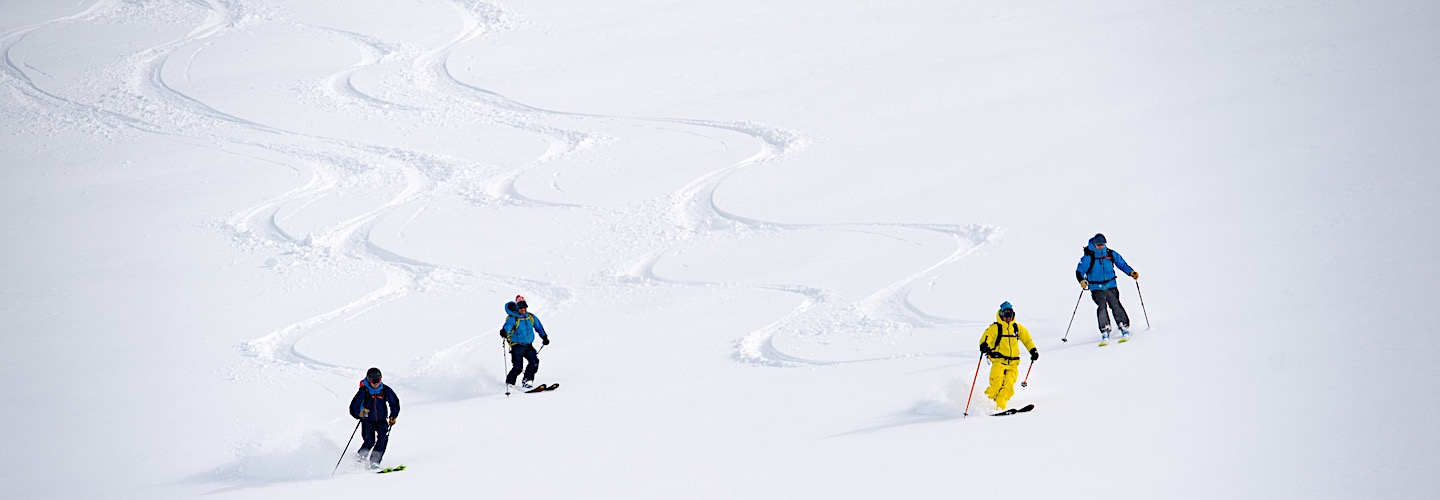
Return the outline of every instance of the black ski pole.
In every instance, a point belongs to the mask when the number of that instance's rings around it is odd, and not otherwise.
[[[1082,298],[1085,291],[1086,290],[1082,289],[1077,299],[1076,305],[1072,311],[1072,316],[1069,323],[1067,325],[1067,329],[1064,336],[1062,338],[1062,342],[1068,342],[1068,333],[1073,325],[1073,320],[1075,316],[1078,311],[1078,306]]]
[[[361,423],[359,419],[358,419],[354,430],[352,430],[352,434],[340,456],[335,467],[332,471],[332,478],[338,469],[338,465],[342,462],[345,455],[348,451],[348,447],[353,441],[353,439]]]
[[[1138,285],[1138,278],[1135,282],[1137,289],[1137,295],[1139,296],[1142,306],[1142,312],[1144,315],[1147,325],[1147,332],[1151,327],[1150,322],[1148,318],[1148,311],[1146,310],[1143,298],[1143,293],[1141,293],[1139,283]]]
[[[502,357],[505,359],[502,363],[502,367],[508,375],[510,356],[508,343],[502,338]],[[510,394],[510,386],[508,382],[506,384],[505,394],[508,398]]]

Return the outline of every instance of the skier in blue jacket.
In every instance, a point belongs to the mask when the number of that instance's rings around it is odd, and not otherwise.
[[[542,341],[542,345],[549,345],[550,341],[542,324],[536,316],[528,312],[528,304],[523,296],[517,295],[515,300],[505,305],[506,321],[498,334],[509,344],[512,367],[506,378],[507,385],[514,385],[523,368],[524,376],[521,382],[523,389],[533,389],[533,381],[539,366],[538,351],[533,344],[537,332]],[[528,361],[528,366],[523,365]]]
[[[363,443],[357,451],[357,460],[364,461],[368,458],[371,467],[378,467],[387,448],[390,428],[395,424],[400,410],[399,399],[395,392],[382,382],[382,372],[377,368],[373,367],[367,370],[366,378],[360,381],[360,386],[350,404],[350,414],[361,422]]]
[[[1130,336],[1128,315],[1120,301],[1117,280],[1116,267],[1134,279],[1138,280],[1139,273],[1132,268],[1117,251],[1107,248],[1104,234],[1095,234],[1083,250],[1084,254],[1077,265],[1076,277],[1082,288],[1090,291],[1097,306],[1097,317],[1099,329],[1101,333],[1101,346],[1107,345],[1111,331],[1110,319],[1107,310],[1114,315],[1114,319],[1121,331],[1120,343],[1127,341]]]

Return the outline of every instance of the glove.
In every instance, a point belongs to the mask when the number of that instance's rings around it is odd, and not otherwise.
[[[390,417],[388,420],[388,424],[391,426],[395,425],[397,418],[395,417]]]
[[[362,408],[359,418],[363,419],[364,418],[368,416],[368,412],[369,412],[368,408]]]
[[[508,335],[507,337],[506,332],[503,328],[499,330],[499,334],[502,339],[507,339],[508,341]]]
[[[1139,273],[1137,272],[1139,271],[1132,271],[1130,274],[1130,275],[1133,279],[1138,280]]]
[[[1039,356],[1039,354],[1038,349],[1032,349],[1030,350],[1031,358],[1032,362],[1038,360]]]
[[[1082,280],[1084,279],[1080,280],[1080,285],[1083,291],[1084,290],[1088,290],[1088,280]]]
[[[542,345],[549,345],[550,343],[548,337],[542,337]]]
[[[981,343],[979,347],[981,355],[987,355],[991,352],[991,348],[986,343]]]

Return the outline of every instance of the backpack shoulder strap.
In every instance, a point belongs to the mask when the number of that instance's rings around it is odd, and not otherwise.
[[[1086,279],[1088,279],[1091,272],[1094,269],[1096,261],[1100,259],[1096,252],[1094,252],[1087,246],[1085,249],[1085,254],[1091,258],[1091,261],[1084,274]]]
[[[1000,338],[1003,333],[1003,325],[998,321],[992,324],[996,329],[997,333],[994,346],[986,345],[992,350],[999,347]],[[983,342],[983,336],[982,339]]]

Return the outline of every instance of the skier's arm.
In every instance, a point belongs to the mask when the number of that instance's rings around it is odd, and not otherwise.
[[[1135,272],[1118,252],[1111,250],[1112,255],[1115,263],[1126,275],[1130,275]]]
[[[506,321],[502,326],[500,332],[501,336],[508,339],[508,334],[514,330],[516,318],[512,316],[507,316]]]
[[[1085,275],[1085,271],[1089,266],[1089,261],[1092,257],[1088,255],[1083,255],[1076,267],[1075,273],[1077,281],[1084,281],[1088,279]]]
[[[988,327],[982,335],[979,345],[982,354],[987,354],[995,348],[991,339],[998,335],[998,330],[994,324]]]
[[[535,330],[542,339],[548,340],[548,336],[541,322],[537,316],[532,315],[534,322]]]
[[[360,418],[360,411],[363,400],[362,396],[363,388],[356,393],[356,394],[352,399],[349,410],[352,417],[358,419]]]
[[[398,394],[387,386],[386,385],[387,393],[387,397],[390,409],[389,418],[392,419],[398,418],[400,411],[400,402],[398,396]]]
[[[1028,352],[1036,349],[1031,336],[1028,331],[1028,328],[1022,325],[1017,325],[1019,339],[1025,346]]]

